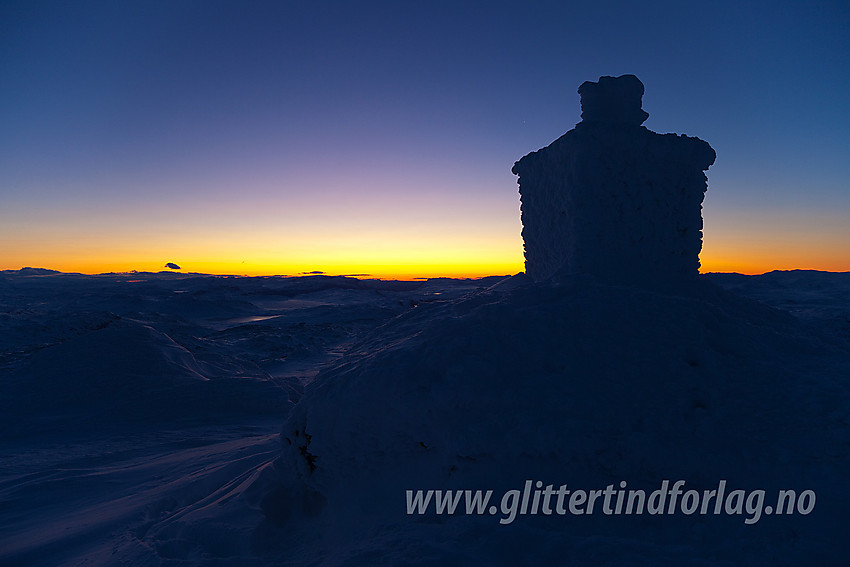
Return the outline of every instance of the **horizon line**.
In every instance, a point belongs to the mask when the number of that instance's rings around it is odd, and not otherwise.
[[[485,275],[465,275],[400,276],[402,274],[386,276],[376,275],[365,273],[335,273],[318,270],[306,271],[289,274],[278,273],[258,274],[242,274],[227,272],[216,273],[210,272],[199,272],[184,270],[165,270],[155,271],[139,270],[96,272],[65,271],[35,266],[25,266],[17,269],[11,268],[0,269],[0,274],[11,273],[20,273],[28,270],[42,273],[37,275],[119,276],[151,275],[198,276],[252,278],[295,278],[318,277],[348,278],[362,280],[397,281],[425,281],[436,279],[477,280],[498,277],[506,278],[526,273],[522,271],[512,274],[504,274],[496,273]],[[814,272],[838,274],[846,274],[850,271],[839,271],[808,268],[791,268],[789,269],[774,269],[761,272],[715,271],[699,272],[699,275],[724,274],[732,274],[748,276],[758,276],[780,272]]]

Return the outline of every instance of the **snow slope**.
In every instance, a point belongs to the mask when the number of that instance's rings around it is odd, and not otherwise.
[[[283,426],[283,457],[275,465],[281,482],[267,504],[270,521],[282,524],[278,560],[283,562],[301,545],[329,550],[320,565],[369,565],[376,550],[363,553],[363,540],[374,541],[381,555],[406,564],[519,564],[528,558],[531,546],[536,564],[553,564],[565,556],[583,565],[705,564],[840,565],[849,551],[842,535],[850,502],[843,485],[848,475],[850,349],[847,344],[813,332],[790,315],[725,292],[706,282],[692,288],[663,292],[602,285],[576,278],[555,283],[522,285],[504,292],[496,289],[460,301],[398,318],[356,348],[356,352],[319,376]],[[814,489],[818,498],[818,515],[767,518],[754,527],[735,517],[683,516],[664,518],[535,518],[501,527],[493,516],[427,518],[435,524],[420,530],[422,518],[404,515],[405,489],[519,489],[527,479],[594,489],[622,482],[652,490],[664,479],[683,480],[701,492],[724,479],[744,490]],[[292,526],[312,523],[315,540]],[[517,544],[509,553],[504,546],[508,540]]]
[[[128,555],[115,552],[126,540],[155,556],[138,564],[161,564],[202,542],[209,547],[222,539],[207,532],[147,543],[144,536],[154,524],[196,514],[198,508],[218,509],[218,503],[236,495],[244,502],[243,484],[278,454],[280,422],[303,389],[322,366],[339,357],[356,337],[413,306],[440,297],[455,297],[487,285],[486,281],[387,282],[325,277],[283,278],[240,278],[168,273],[107,274],[92,276],[29,269],[0,272],[0,565],[86,565],[125,562]],[[252,530],[264,519],[260,509],[239,507],[238,522],[230,517],[224,528],[234,540]],[[249,536],[235,548],[247,553]]]
[[[843,531],[850,517],[844,483],[850,472],[850,340],[846,333],[850,275],[813,272],[704,276],[694,288],[655,290],[606,285],[578,277],[532,285],[521,275],[506,280],[403,282],[358,281],[347,278],[222,278],[168,273],[91,276],[24,272],[0,273],[0,344],[3,423],[0,432],[0,564],[17,565],[802,565],[844,565],[849,550]],[[524,515],[503,526],[502,515],[406,514],[405,489],[464,489],[520,490],[528,479],[589,490],[627,481],[629,487],[654,491],[663,479],[686,480],[688,488],[709,489],[725,478],[731,488],[815,490],[818,504],[810,515],[764,516],[749,526],[744,515],[605,516]]]

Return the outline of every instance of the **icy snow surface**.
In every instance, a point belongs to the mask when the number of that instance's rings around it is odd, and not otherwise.
[[[0,565],[844,565],[848,556],[850,429],[847,380],[850,375],[850,273],[776,272],[760,276],[709,274],[687,289],[640,289],[569,276],[534,284],[523,276],[473,281],[383,282],[333,278],[228,278],[168,273],[90,276],[25,271],[0,273],[0,363],[2,382],[0,445]],[[627,480],[629,487],[655,490],[663,479],[686,480],[688,488],[712,489],[724,478],[733,489],[815,489],[818,505],[808,516],[765,516],[750,526],[739,516],[522,516],[503,526],[499,515],[406,515],[405,489],[521,489],[526,479],[590,490]]]

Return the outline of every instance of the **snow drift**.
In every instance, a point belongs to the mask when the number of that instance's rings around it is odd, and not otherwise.
[[[394,321],[313,382],[282,430],[283,455],[275,465],[279,480],[264,504],[270,525],[279,524],[280,560],[318,541],[304,534],[320,529],[326,552],[314,550],[329,565],[368,565],[372,556],[361,554],[363,537],[396,561],[408,564],[518,564],[532,556],[538,564],[554,564],[566,556],[588,565],[610,564],[653,565],[676,558],[679,565],[758,563],[793,565],[815,560],[820,564],[839,564],[844,551],[839,527],[850,501],[841,488],[848,472],[848,404],[846,384],[837,377],[850,375],[847,345],[836,349],[787,315],[727,293],[706,282],[674,293],[613,286],[571,277],[543,284],[522,285],[516,277],[508,291],[502,286],[447,305],[420,310]],[[805,517],[772,517],[753,527],[734,517],[680,516],[673,518],[527,518],[506,528],[491,517],[406,517],[403,497],[406,489],[501,489],[521,487],[526,478],[596,488],[626,480],[631,486],[655,486],[663,479],[683,479],[700,491],[724,479],[746,489],[812,489],[818,494],[818,514]],[[534,552],[525,545],[508,554],[504,542],[534,542]]]

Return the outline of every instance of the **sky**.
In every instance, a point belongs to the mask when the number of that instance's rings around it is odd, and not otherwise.
[[[775,269],[850,271],[850,5],[845,1],[588,2],[410,1],[97,1],[58,2],[1,0],[0,9],[0,270],[33,266],[86,273],[162,270],[168,261],[194,272],[259,275],[319,272],[399,278],[512,274],[523,270],[519,198],[512,163],[549,143],[581,121],[577,86],[605,75],[636,74],[645,85],[646,128],[681,133],[706,139],[717,152],[704,205],[703,271],[759,273]]]

